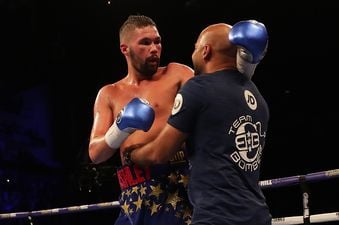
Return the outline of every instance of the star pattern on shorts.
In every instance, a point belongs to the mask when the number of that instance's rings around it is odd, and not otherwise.
[[[138,198],[136,202],[135,201],[136,209],[136,210],[140,209],[143,201],[142,200],[140,196],[138,196]]]
[[[126,215],[127,214],[129,213],[128,207],[129,209],[129,204],[126,203],[128,202],[124,202],[124,203],[121,207]]]
[[[125,193],[125,195],[130,196],[131,195],[131,191],[129,190],[128,189]]]
[[[163,191],[160,186],[160,184],[156,185],[158,186],[151,186],[152,192],[151,190],[151,195],[153,195],[157,197],[158,199],[160,195],[160,194],[164,192]]]
[[[150,200],[145,200],[144,203],[145,206],[150,206],[151,204],[150,205]]]
[[[190,217],[188,218],[187,218],[184,220],[187,225],[190,225],[191,223],[191,217]]]
[[[184,218],[191,218],[192,210],[191,208],[187,207],[185,207],[183,215]]]
[[[160,204],[153,204],[151,207],[151,215],[152,215],[158,212],[159,208],[160,208]]]
[[[157,180],[151,180],[141,183],[122,191],[120,198],[120,202],[122,210],[125,214],[125,216],[132,216],[144,207],[151,215],[155,215],[160,211],[168,213],[168,215],[172,215],[184,221],[186,225],[190,225],[191,221],[191,212],[188,206],[189,205],[186,193],[185,187],[188,181],[188,176],[183,174],[178,171],[173,171],[165,177],[161,182]]]
[[[145,195],[146,193],[146,189],[148,189],[144,186],[141,186],[139,190],[140,194],[141,197]]]
[[[178,182],[177,174],[173,173],[170,173],[170,175],[168,177],[170,183],[172,183],[177,184]]]
[[[139,186],[136,186],[132,187],[132,193],[137,193],[139,188]]]
[[[186,175],[182,175],[181,173],[180,178],[179,184],[180,183],[182,183],[185,188],[187,187],[189,181],[189,177]]]
[[[183,199],[179,197],[178,194],[178,190],[174,193],[169,193],[168,198],[167,196],[166,204],[170,204],[173,208],[174,209],[176,209],[177,205],[178,202],[182,200]]]

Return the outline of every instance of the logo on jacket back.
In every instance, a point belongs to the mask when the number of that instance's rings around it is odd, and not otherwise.
[[[242,170],[247,171],[254,171],[258,169],[260,164],[264,141],[265,141],[265,132],[262,132],[261,122],[254,122],[252,116],[248,115],[240,117],[233,122],[228,132],[229,135],[234,135],[234,138],[236,150],[231,153],[230,157]]]

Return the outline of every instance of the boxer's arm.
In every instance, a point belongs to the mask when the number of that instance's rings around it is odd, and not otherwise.
[[[105,161],[111,157],[116,151],[116,149],[111,149],[106,143],[104,138],[105,134],[114,120],[113,108],[112,110],[109,98],[110,99],[106,88],[102,88],[98,93],[94,103],[93,112],[93,119],[94,117],[89,143],[89,156],[92,162],[97,164]]]
[[[92,162],[97,163],[103,162],[113,155],[127,137],[136,130],[148,131],[153,124],[155,113],[154,111],[147,101],[139,98],[134,98],[121,110],[112,125],[113,115],[112,110],[110,110],[109,98],[110,96],[101,92],[97,98],[94,110],[95,112],[94,122],[89,147],[89,155]]]
[[[176,152],[182,145],[188,136],[189,135],[175,128],[168,123],[164,128],[157,137],[157,138],[143,146],[135,149],[130,149],[124,153],[125,160],[129,163],[133,163],[137,164],[141,166],[146,166],[154,164],[159,164],[166,163],[173,157]]]
[[[113,106],[111,102],[112,96],[112,91],[110,90],[110,86],[105,86],[98,92],[93,109],[94,119],[89,142],[89,156],[92,162],[97,164],[105,161],[113,155],[130,133],[137,129],[140,129],[146,131],[148,127],[146,126],[151,126],[154,119],[154,111],[149,105],[139,99],[135,99],[126,105],[122,111],[126,109],[127,113],[122,116],[118,123],[114,119]]]

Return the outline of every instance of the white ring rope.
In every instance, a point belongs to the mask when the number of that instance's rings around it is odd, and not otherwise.
[[[310,222],[313,223],[318,223],[334,221],[338,221],[339,219],[339,212],[332,212],[334,213],[329,213],[315,214],[310,216]],[[290,216],[292,217],[287,217],[273,218],[272,221],[272,225],[285,225],[304,224],[304,220],[303,216]]]
[[[114,208],[120,207],[119,201],[114,201],[112,202],[108,202],[76,206],[49,209],[33,211],[25,212],[20,212],[8,213],[0,214],[0,219],[23,218],[29,218],[33,216],[39,216],[61,214],[72,213],[82,211],[91,211],[103,209]],[[300,175],[280,178],[273,179],[260,181],[259,184],[261,188],[277,187],[295,185],[302,182],[308,182],[317,181],[339,177],[339,169],[335,169],[333,170],[323,171],[304,175]],[[331,213],[326,213],[310,215],[309,217],[311,223],[318,223],[330,221],[339,221],[339,212],[333,212]],[[272,218],[272,225],[283,225],[287,224],[291,225],[296,224],[304,224],[304,216],[293,216],[289,217]]]
[[[120,207],[120,203],[118,201],[115,201],[111,202],[107,202],[95,204],[91,204],[85,205],[66,207],[62,208],[57,208],[41,210],[36,211],[24,212],[8,213],[4,214],[0,214],[0,221],[1,219],[20,218],[25,218],[35,216],[53,215],[58,214],[63,214],[76,212],[83,211],[92,211],[101,209],[114,208]]]

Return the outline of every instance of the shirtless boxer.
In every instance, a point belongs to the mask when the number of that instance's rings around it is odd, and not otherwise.
[[[93,109],[94,117],[89,146],[89,156],[93,163],[100,163],[107,160],[119,150],[122,161],[122,166],[117,172],[122,194],[119,199],[121,206],[121,212],[114,225],[131,224],[135,225],[140,224],[154,225],[169,224],[190,224],[191,218],[191,207],[186,195],[187,175],[187,165],[182,148],[168,164],[141,169],[135,166],[126,166],[121,154],[125,149],[138,143],[146,143],[152,141],[159,134],[160,130],[164,127],[171,112],[175,97],[177,92],[184,83],[195,74],[189,66],[177,63],[170,63],[164,67],[159,67],[161,51],[162,52],[161,37],[153,20],[147,16],[139,15],[131,15],[120,28],[120,50],[127,60],[128,74],[122,79],[113,84],[106,85],[99,90]],[[122,131],[120,127],[113,126],[119,113],[124,111],[123,107],[138,107],[147,103],[155,112],[154,122],[150,128],[136,130],[130,133]],[[136,105],[130,101],[138,97]],[[108,132],[114,128],[115,132]]]

